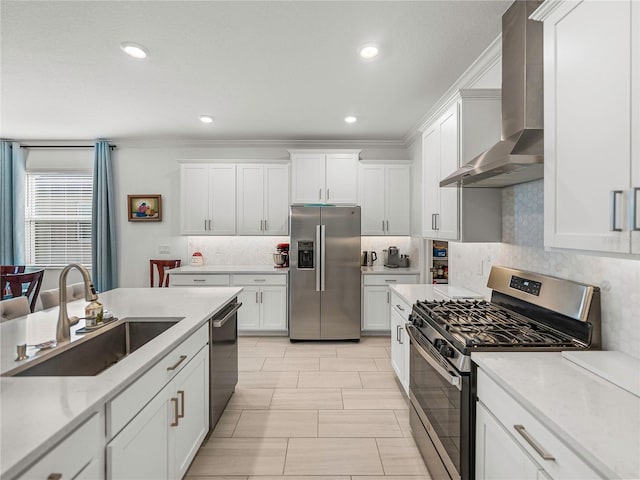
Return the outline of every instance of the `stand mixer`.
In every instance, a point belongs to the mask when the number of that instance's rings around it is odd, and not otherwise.
[[[276,247],[276,251],[273,255],[273,259],[275,264],[275,268],[289,268],[289,251],[290,245],[287,243],[279,243]]]

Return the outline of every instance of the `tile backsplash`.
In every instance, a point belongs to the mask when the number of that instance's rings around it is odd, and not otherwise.
[[[546,252],[543,247],[543,181],[537,181],[503,189],[502,197],[503,219],[503,243],[449,243],[449,278],[451,283],[469,288],[488,296],[490,292],[486,285],[491,265],[500,265],[532,271],[595,285],[601,287],[603,349],[620,351],[640,359],[640,260],[585,255],[568,252]]]

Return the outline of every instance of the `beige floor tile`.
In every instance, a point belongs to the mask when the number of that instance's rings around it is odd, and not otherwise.
[[[350,480],[351,477],[347,475],[348,476],[326,475],[327,476],[315,475],[302,476],[298,475],[289,475],[285,476],[250,476],[248,480]]]
[[[313,357],[317,358],[324,357],[336,357],[336,347],[319,345],[315,344],[297,344],[286,347],[285,357]]]
[[[362,358],[320,358],[320,371],[346,371],[350,372],[359,371],[370,371],[374,372],[379,370],[374,359]]]
[[[409,409],[403,410],[394,410],[394,413],[402,431],[403,432],[403,436],[408,437],[412,437],[412,432],[409,419]]]
[[[385,475],[429,475],[419,451],[412,438],[390,439],[392,438],[378,438],[376,440],[383,465]]]
[[[261,337],[251,336],[238,336],[238,345],[243,347],[246,346],[255,346],[259,340],[260,338]]]
[[[320,438],[291,438],[289,442],[286,459],[284,475],[382,475],[383,471],[375,440],[371,438],[364,439]]]
[[[389,354],[385,347],[380,346],[376,346],[368,347],[364,346],[359,348],[347,347],[337,347],[336,349],[337,357],[352,358],[352,357],[361,358],[385,358],[389,357]]]
[[[273,395],[273,389],[268,389],[260,388],[256,389],[239,387],[238,385],[225,410],[265,409],[268,409]]]
[[[265,360],[265,357],[248,357],[238,356],[238,369],[240,372],[245,371],[259,371],[261,370]]]
[[[376,358],[374,360],[376,364],[378,371],[383,372],[391,372],[393,371],[393,367],[391,365],[390,358]]]
[[[267,358],[262,368],[262,371],[318,371],[320,358],[294,357],[286,357],[284,358]]]
[[[407,404],[404,396],[399,389],[342,389],[344,409],[379,409],[400,410],[405,409]]]
[[[395,374],[394,372],[360,372],[360,375],[363,388],[396,388],[398,385]]]
[[[315,389],[307,388],[305,389],[275,389],[271,402],[270,409],[275,410],[292,410],[303,409],[308,410],[331,409],[343,409],[342,397],[340,389]]]
[[[238,385],[247,388],[296,388],[298,381],[298,372],[261,372],[239,372]]]
[[[202,447],[196,456],[189,472],[190,476],[205,475],[282,475],[288,440],[284,438],[210,438],[208,442]]]
[[[242,412],[241,410],[231,410],[227,408],[223,413],[218,421],[217,425],[212,433],[212,437],[230,437],[232,436]]]
[[[359,345],[370,346],[389,346],[391,341],[390,336],[362,336]]]
[[[423,475],[397,475],[375,476],[352,476],[350,480],[429,480],[432,478],[427,474]],[[253,476],[249,479],[254,478]]]
[[[386,350],[389,357],[391,357],[391,347],[389,346],[384,348],[386,349],[384,350]]]
[[[298,384],[298,388],[361,388],[362,386],[358,372],[333,372],[322,371],[318,372],[300,372]]]
[[[263,411],[259,410],[243,411],[235,430],[234,437],[252,437],[256,438],[275,437],[316,437],[318,430],[318,412],[314,410],[298,410],[294,411],[288,410],[267,410]]]
[[[239,344],[238,349],[238,357],[283,357],[287,347],[283,345],[276,345],[278,344],[270,345],[246,345]]]
[[[228,476],[208,475],[190,475],[188,471],[187,474],[184,478],[184,480],[246,480],[250,477],[246,476],[226,475]]]
[[[257,346],[274,345],[282,345],[286,346],[290,345],[290,341],[288,336],[264,336],[262,337],[258,337]]]
[[[333,411],[319,410],[319,422],[318,437],[345,437],[349,438],[366,437],[403,437],[402,431],[392,410],[337,410]]]

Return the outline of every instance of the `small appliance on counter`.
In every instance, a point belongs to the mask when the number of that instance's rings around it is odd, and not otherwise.
[[[275,268],[289,268],[289,253],[290,243],[279,243],[276,247],[276,251],[273,255],[273,259],[275,264]]]
[[[400,257],[398,248],[394,246],[390,246],[386,251],[385,260],[384,266],[390,268],[398,268],[400,265]]]
[[[407,268],[410,267],[410,256],[405,254],[401,254],[403,255],[400,255],[399,263],[399,267],[403,268]]]
[[[192,254],[191,261],[191,266],[203,266],[204,264],[204,260],[202,254],[198,251],[197,251]]]
[[[373,266],[373,261],[374,263],[377,259],[377,253],[374,251],[363,251],[361,255],[361,266],[369,266],[369,267]]]

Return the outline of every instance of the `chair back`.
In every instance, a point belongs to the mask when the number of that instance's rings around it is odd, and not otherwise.
[[[0,274],[6,274],[23,273],[25,270],[26,266],[24,265],[1,265],[0,268]]]
[[[0,322],[13,319],[18,317],[25,316],[32,313],[30,307],[28,299],[24,296],[18,297],[0,301]]]
[[[40,294],[40,299],[42,304],[42,308],[45,309],[51,308],[59,305],[59,288],[42,291]],[[81,282],[67,286],[67,302],[85,298],[84,284]]]
[[[181,263],[181,259],[173,260],[156,260],[152,259],[150,262],[150,287],[168,287],[169,279],[169,274],[165,274],[165,269],[170,269],[180,267]],[[157,285],[154,285],[154,265],[157,270],[159,278]]]
[[[44,273],[44,269],[26,273],[2,274],[1,277],[1,285],[5,286],[8,284],[11,296],[14,297],[26,296],[29,302],[31,311],[32,313],[35,309],[36,303],[40,290]]]

